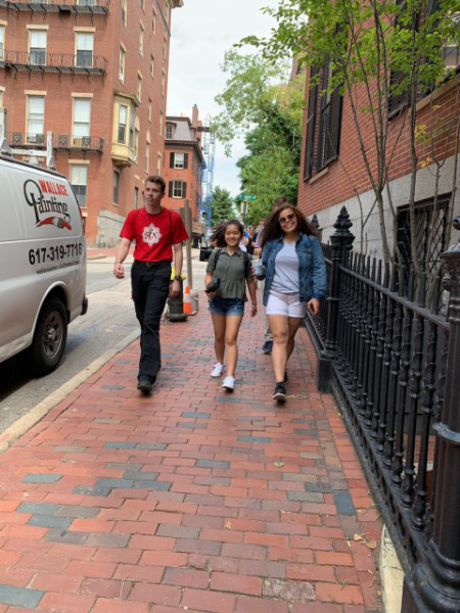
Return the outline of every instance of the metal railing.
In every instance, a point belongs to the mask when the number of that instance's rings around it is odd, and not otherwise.
[[[37,69],[48,71],[105,75],[107,71],[108,61],[105,57],[89,54],[86,52],[77,52],[76,54],[56,53],[48,53],[44,50],[40,51],[35,50],[31,52],[10,50],[4,50],[3,55],[2,62],[4,66],[19,69],[27,69],[32,70]]]
[[[437,279],[427,297],[424,277],[416,279],[413,273],[407,278],[396,265],[386,265],[351,251],[354,238],[350,231],[351,221],[344,207],[336,222],[330,245],[323,246],[328,270],[328,291],[318,317],[307,316],[306,323],[318,353],[318,389],[333,393],[339,404],[383,517],[391,533],[406,572],[403,606],[404,613],[460,611],[460,523],[457,516],[460,508],[460,243],[442,256],[448,273],[442,285],[450,294],[448,305],[443,302],[441,279]],[[460,231],[460,217],[453,223]]]
[[[58,150],[62,149],[71,150],[90,151],[102,153],[104,149],[104,139],[100,137],[88,136],[60,135],[56,136],[54,142],[54,148]]]
[[[22,10],[33,10],[35,9],[44,11],[49,10],[70,9],[75,12],[99,13],[106,14],[109,12],[110,4],[111,0],[0,0],[0,6]]]

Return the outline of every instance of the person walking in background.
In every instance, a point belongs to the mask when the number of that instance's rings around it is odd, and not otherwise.
[[[262,241],[263,252],[262,256],[265,279],[263,300],[274,340],[272,359],[276,384],[273,398],[280,402],[286,402],[286,385],[288,378],[286,367],[294,347],[294,338],[308,308],[314,316],[318,314],[321,300],[326,290],[326,266],[317,231],[303,216],[294,205],[283,205],[275,210],[267,221]]]
[[[168,295],[173,298],[179,294],[183,259],[182,242],[189,238],[179,213],[167,209],[161,206],[161,201],[165,194],[165,180],[159,176],[149,176],[144,183],[145,207],[129,212],[120,234],[121,240],[116,252],[114,274],[118,280],[125,277],[123,263],[129,252],[131,242],[135,240],[134,261],[131,271],[132,294],[137,318],[141,327],[140,345],[141,351],[137,388],[144,394],[150,394],[158,372],[161,367],[161,355],[159,330],[161,318]],[[171,263],[174,258],[175,277],[171,284]]]
[[[266,221],[261,221],[259,224],[259,228],[254,241],[253,253],[255,257],[261,257],[262,253],[262,240]],[[262,347],[263,353],[267,355],[271,354],[273,346],[273,336],[271,332],[270,325],[266,315],[266,321],[264,337],[264,343]],[[276,198],[272,206],[272,212],[282,205],[288,203],[288,198],[281,196]]]
[[[246,291],[246,283],[251,299],[251,317],[257,315],[256,288],[255,280],[252,273],[250,256],[241,250],[239,245],[244,233],[244,228],[238,220],[230,220],[220,225],[213,235],[217,249],[211,254],[207,268],[205,281],[215,338],[215,350],[217,361],[211,373],[211,377],[220,377],[224,371],[224,357],[226,353],[227,371],[222,386],[229,391],[234,391],[235,373],[238,357],[237,339],[244,312],[244,305],[247,300]]]

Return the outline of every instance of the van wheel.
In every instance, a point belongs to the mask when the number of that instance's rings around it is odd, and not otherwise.
[[[45,303],[40,313],[37,324],[32,345],[30,349],[30,356],[32,361],[32,365],[35,375],[42,376],[51,373],[57,366],[62,356],[65,347],[67,336],[67,312],[61,300],[55,298]]]

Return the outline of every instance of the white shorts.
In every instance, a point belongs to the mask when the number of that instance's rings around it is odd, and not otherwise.
[[[269,295],[268,302],[266,308],[266,315],[283,315],[294,318],[299,318],[303,319],[306,315],[306,311],[307,307],[305,302],[300,301],[298,293],[290,294],[285,294],[278,292],[271,291]]]

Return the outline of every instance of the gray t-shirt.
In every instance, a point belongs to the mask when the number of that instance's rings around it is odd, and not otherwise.
[[[273,281],[270,289],[281,293],[291,294],[299,292],[299,262],[296,250],[296,242],[284,242],[283,246],[277,255],[275,261],[275,272]]]
[[[226,248],[222,248],[216,265],[216,257],[219,249],[215,249],[210,256],[207,267],[206,272],[213,273],[213,278],[220,278],[221,282],[221,286],[219,292],[219,297],[236,299],[247,300],[245,288],[246,284],[246,278],[252,277],[252,271],[250,266],[245,266],[245,260],[248,256],[239,249],[232,255],[227,252]]]

